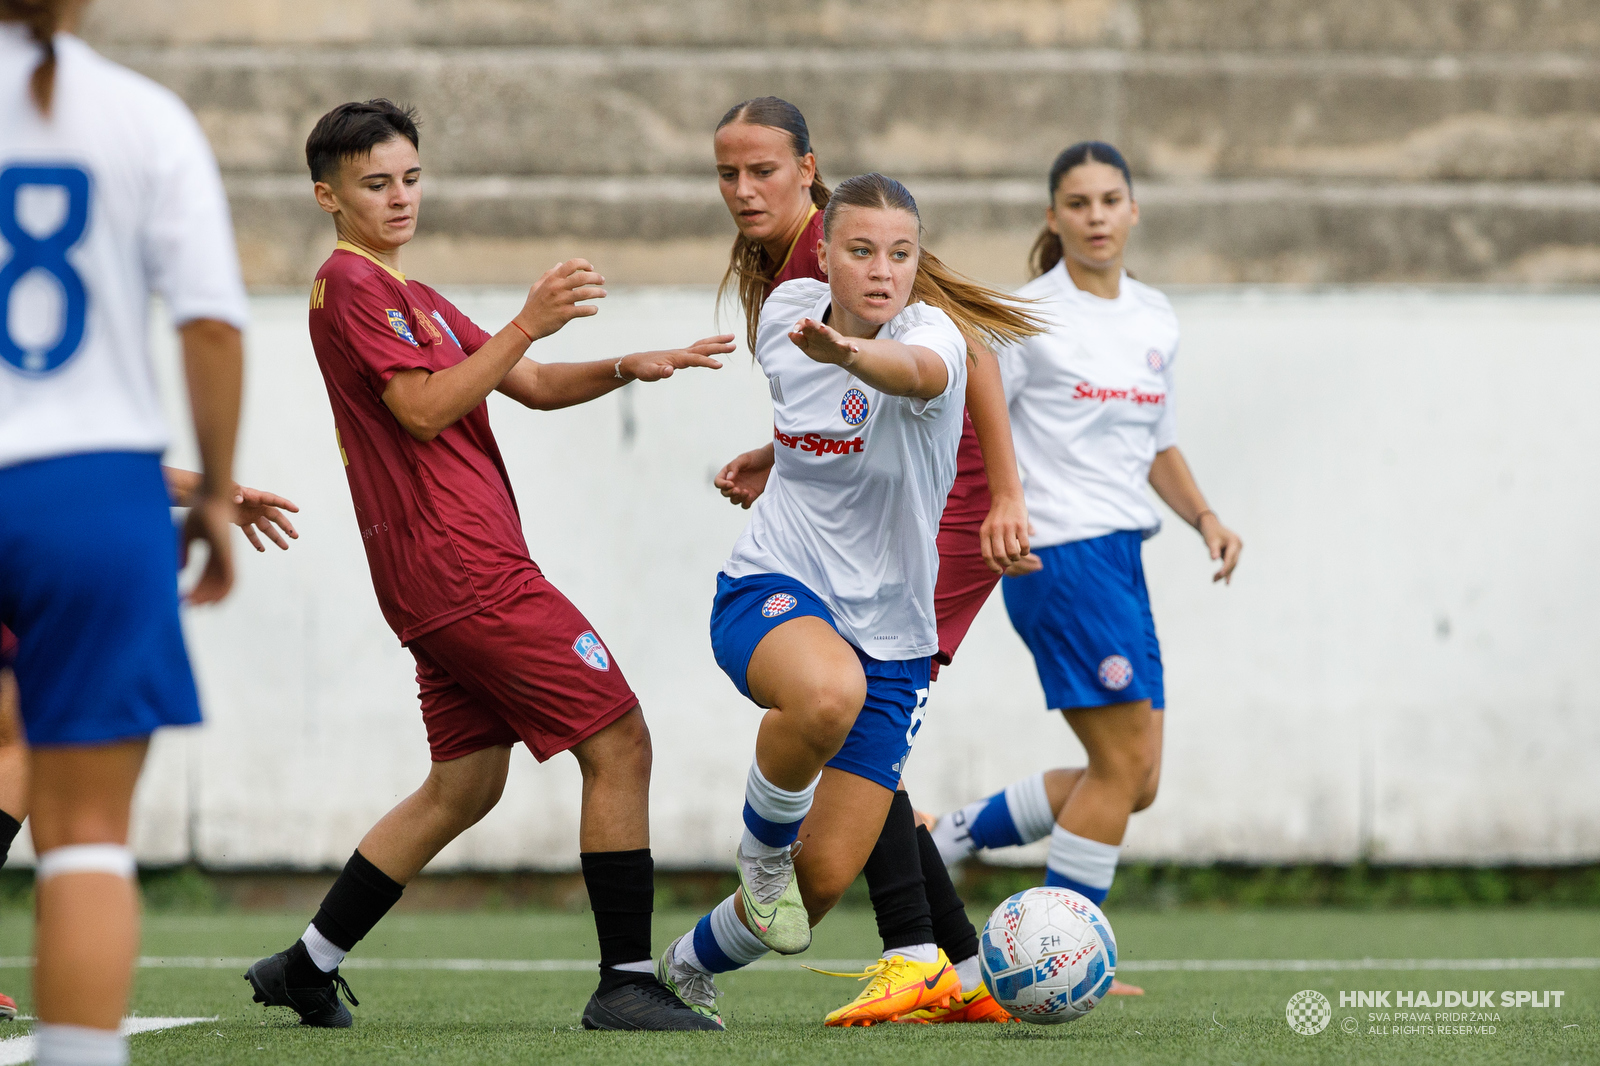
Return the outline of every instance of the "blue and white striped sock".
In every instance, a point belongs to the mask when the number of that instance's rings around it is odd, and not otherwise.
[[[797,838],[800,826],[811,807],[814,793],[821,775],[802,790],[794,792],[781,789],[767,780],[753,759],[748,776],[743,818],[746,829],[741,845],[741,852],[755,856],[768,855],[788,850]]]
[[[1001,791],[968,807],[965,812],[971,841],[975,848],[987,849],[1027,844],[1049,835],[1055,819],[1041,772],[1013,783]]]
[[[1067,888],[1080,893],[1098,905],[1104,901],[1113,882],[1121,845],[1113,845],[1087,839],[1069,832],[1058,825],[1052,831],[1047,863],[1046,886]]]
[[[711,912],[700,919],[691,936],[682,938],[677,945],[677,961],[712,974],[738,969],[759,959],[770,951],[739,920],[734,904],[735,897],[731,895]]]

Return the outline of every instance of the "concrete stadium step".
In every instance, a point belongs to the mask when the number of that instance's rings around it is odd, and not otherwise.
[[[932,45],[1194,49],[1275,49],[1401,52],[1600,52],[1600,25],[1592,0],[1342,0],[1315,4],[1301,0],[884,0],[871,4],[840,0],[682,0],[669,4],[651,0],[352,0],[313,6],[298,0],[266,0],[229,4],[206,0],[123,0],[91,7],[86,35],[101,43],[383,44],[610,45]]]
[[[1600,283],[1600,189],[1588,185],[1475,183],[1297,183],[1281,181],[1210,182],[1147,182],[1137,186],[1143,214],[1128,257],[1132,270],[1153,283],[1297,282],[1302,283],[1407,282]],[[407,271],[435,283],[528,283],[551,263],[579,254],[598,262],[612,284],[711,283],[721,277],[733,231],[712,181],[708,178],[445,176],[428,179],[418,238],[407,251]],[[910,181],[928,228],[930,244],[959,269],[991,283],[1013,285],[1025,279],[1025,257],[1042,221],[1043,189],[1036,181],[921,179]],[[229,191],[248,281],[257,286],[305,286],[332,246],[331,226],[309,197],[309,180],[298,175],[231,175]]]
[[[1176,53],[1057,49],[898,49],[867,52],[811,49],[544,48],[280,48],[200,46],[112,50],[111,54],[175,89],[200,114],[225,170],[290,172],[303,166],[303,139],[318,115],[337,102],[383,94],[421,106],[433,173],[558,174],[696,174],[708,171],[710,130],[729,104],[762,93],[782,94],[806,110],[826,176],[866,171],[967,176],[1041,176],[1059,147],[1088,135],[1116,141],[1141,175],[1156,178],[1351,177],[1414,180],[1585,180],[1600,178],[1600,56],[1501,56],[1409,57],[1348,54]]]

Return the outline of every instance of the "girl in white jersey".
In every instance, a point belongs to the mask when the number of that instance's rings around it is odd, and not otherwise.
[[[1182,519],[1198,530],[1219,569],[1213,580],[1230,581],[1242,544],[1208,506],[1177,446],[1172,394],[1179,326],[1165,296],[1126,275],[1123,250],[1138,216],[1129,168],[1115,147],[1088,141],[1061,152],[1048,175],[1052,202],[1034,252],[1035,278],[1019,294],[1036,300],[1049,329],[1001,351],[1000,356],[1027,505],[1035,528],[1031,556],[1010,570],[1002,586],[1010,619],[1033,653],[1049,709],[1060,710],[1088,753],[1088,767],[1036,775],[940,819],[932,833],[948,863],[980,849],[1009,846],[1051,836],[1046,884],[1069,887],[1101,903],[1112,883],[1128,817],[1153,803],[1159,778],[1164,700],[1162,665],[1142,569],[1140,542],[1159,531],[1160,521],[1145,491],[1146,483]]]
[[[803,277],[778,286],[761,310],[756,353],[773,395],[775,458],[771,477],[719,578],[711,625],[716,660],[743,694],[766,710],[749,774],[738,860],[741,888],[668,948],[657,975],[689,1005],[716,1018],[714,974],[745,966],[770,950],[793,955],[810,945],[811,930],[859,874],[881,831],[919,724],[938,641],[934,603],[939,519],[955,475],[967,365],[964,334],[1016,341],[1037,329],[1030,318],[989,291],[958,279],[922,247],[915,201],[899,182],[871,173],[841,183],[824,212],[822,261],[828,282]],[[906,1000],[898,1014],[949,1001],[961,983],[941,951],[927,961],[898,956],[869,970],[882,995]]]
[[[127,1061],[119,1029],[139,940],[134,860],[126,845],[131,799],[151,733],[158,727],[199,721],[199,708],[179,625],[175,538],[159,463],[168,436],[146,347],[148,298],[159,291],[180,330],[203,470],[181,540],[208,542],[207,566],[190,602],[218,601],[232,584],[227,525],[234,514],[231,469],[242,374],[240,331],[247,312],[220,175],[196,120],[169,91],[104,59],[62,29],[83,5],[62,0],[0,0],[0,622],[18,637],[15,670],[29,751],[29,814],[38,864],[35,990],[37,1062],[111,1066]]]

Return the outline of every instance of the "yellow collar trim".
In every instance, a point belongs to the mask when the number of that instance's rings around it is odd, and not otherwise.
[[[407,282],[404,274],[384,263],[370,253],[342,239],[336,242],[335,249],[351,252],[361,256],[378,265],[402,283]]]
[[[813,217],[820,209],[813,203],[804,223],[791,244],[784,260],[774,272],[774,277],[783,271],[792,257],[798,245],[799,241],[804,235]]]

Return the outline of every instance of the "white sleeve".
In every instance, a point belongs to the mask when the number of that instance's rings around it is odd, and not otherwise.
[[[150,287],[164,298],[175,326],[199,319],[217,319],[242,329],[247,325],[248,303],[241,276],[228,204],[216,161],[200,127],[189,110],[174,98],[161,120],[152,163],[153,192],[141,228],[141,253]]]
[[[947,380],[945,388],[938,396],[928,399],[910,398],[909,409],[915,417],[929,417],[938,415],[948,406],[953,396],[958,404],[965,401],[967,345],[965,339],[950,319],[941,311],[932,308],[933,314],[918,314],[902,329],[895,331],[894,339],[907,345],[923,347],[933,351],[946,364]]]
[[[1162,373],[1165,383],[1165,400],[1160,418],[1154,428],[1155,449],[1158,453],[1174,446],[1178,443],[1175,413],[1175,381],[1173,368],[1177,355],[1177,349],[1175,348],[1166,361]]]

